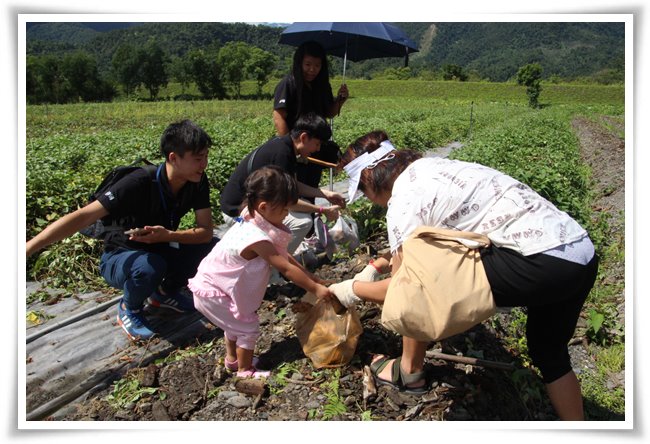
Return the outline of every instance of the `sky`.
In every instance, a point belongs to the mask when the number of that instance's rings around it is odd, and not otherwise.
[[[2,208],[11,208],[13,217],[5,217],[1,224],[9,246],[2,247],[2,276],[5,283],[5,307],[11,307],[3,323],[7,357],[2,368],[4,398],[0,404],[0,416],[5,421],[4,440],[17,441],[85,442],[89,440],[109,441],[118,438],[132,440],[202,439],[211,441],[226,438],[268,442],[343,442],[379,439],[386,440],[425,435],[431,440],[460,441],[475,439],[485,442],[569,442],[573,443],[638,442],[648,438],[648,383],[639,375],[647,375],[648,355],[648,322],[644,322],[644,315],[649,312],[647,298],[648,286],[640,277],[648,268],[648,260],[638,252],[642,237],[636,241],[637,224],[646,216],[642,199],[635,207],[632,191],[647,189],[647,174],[643,173],[648,163],[648,148],[647,83],[639,80],[647,78],[648,31],[645,17],[647,10],[642,1],[572,1],[548,0],[541,2],[466,0],[462,2],[439,2],[419,0],[357,2],[333,0],[316,4],[292,0],[273,2],[259,0],[236,2],[208,2],[197,0],[170,2],[136,0],[88,1],[7,1],[3,2],[3,62],[1,70],[5,87],[2,91],[3,126],[10,139],[5,146],[5,173],[2,178]],[[24,115],[20,115],[18,105],[18,14],[39,14],[29,21],[228,21],[286,23],[297,21],[387,21],[392,22],[427,21],[557,21],[559,14],[579,14],[577,20],[590,21],[590,14],[633,14],[634,82],[627,82],[626,137],[627,239],[626,244],[636,246],[627,250],[627,295],[634,300],[634,337],[626,336],[627,351],[634,351],[634,381],[626,377],[628,390],[634,385],[634,432],[598,430],[533,430],[533,424],[472,424],[447,424],[443,425],[382,423],[358,424],[246,424],[246,430],[241,430],[241,424],[198,424],[144,425],[148,429],[123,431],[115,424],[87,424],[74,426],[88,428],[110,428],[99,433],[88,430],[46,430],[62,424],[41,424],[45,430],[18,431],[17,398],[17,360],[23,359],[16,344],[17,329],[24,328],[24,313],[19,288],[24,288],[24,181],[18,181],[24,168]]]

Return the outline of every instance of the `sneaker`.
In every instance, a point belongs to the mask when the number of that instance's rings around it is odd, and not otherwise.
[[[171,295],[163,295],[158,291],[154,291],[147,300],[147,303],[152,306],[158,308],[167,308],[175,311],[181,313],[191,312],[196,310],[194,305],[193,298],[188,297],[178,292]]]
[[[145,340],[151,338],[155,333],[149,329],[141,310],[131,310],[123,306],[123,302],[121,300],[118,304],[118,310],[117,321],[132,341]]]

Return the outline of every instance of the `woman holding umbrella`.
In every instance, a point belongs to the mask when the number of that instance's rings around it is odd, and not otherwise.
[[[328,64],[325,51],[320,44],[312,41],[301,44],[294,52],[292,72],[284,77],[278,84],[275,89],[273,120],[278,135],[285,135],[290,131],[298,117],[309,112],[314,112],[324,118],[334,117],[339,113],[348,96],[348,90],[345,84],[341,85],[336,98],[333,97],[332,90],[329,80]]]
[[[275,88],[273,119],[278,136],[287,135],[299,117],[312,111],[323,118],[329,118],[338,115],[349,94],[347,86],[343,84],[339,89],[336,98],[333,97],[331,85],[329,79],[328,63],[325,51],[321,45],[312,41],[301,44],[294,52],[292,72],[284,77]],[[323,167],[312,164],[299,164],[297,174],[298,181],[314,187],[318,186]],[[332,163],[338,162],[339,151],[335,144],[321,146],[320,152],[313,157]]]

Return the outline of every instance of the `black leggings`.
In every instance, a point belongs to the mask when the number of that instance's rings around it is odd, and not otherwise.
[[[527,306],[527,317],[526,334],[529,353],[533,362],[540,370],[544,382],[549,384],[572,370],[568,348],[568,343],[573,335],[581,309],[596,279],[598,267],[598,259],[597,255],[585,266],[544,254],[524,256],[514,250],[492,246],[481,251],[481,256],[497,307]]]

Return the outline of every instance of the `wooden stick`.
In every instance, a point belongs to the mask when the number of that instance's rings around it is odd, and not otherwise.
[[[331,168],[337,168],[338,165],[336,164],[324,161],[310,157],[308,157],[307,160],[312,163],[323,166]]]
[[[363,369],[363,397],[364,407],[366,407],[366,402],[373,399],[377,396],[377,391],[375,383],[370,370],[369,366],[365,365]]]
[[[512,371],[516,369],[513,364],[499,362],[487,360],[476,358],[452,355],[442,353],[434,352],[427,352],[426,355],[429,358],[439,359],[444,360],[466,364],[499,369]]]
[[[253,379],[240,379],[235,382],[235,388],[238,392],[251,395],[259,395],[264,393],[266,389],[266,384],[263,380]]]

